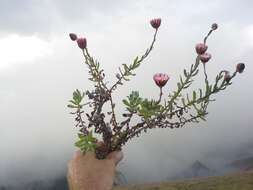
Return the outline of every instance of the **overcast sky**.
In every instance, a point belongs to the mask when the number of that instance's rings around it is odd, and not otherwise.
[[[216,160],[228,159],[224,154],[221,158],[214,153],[223,152],[253,142],[252,109],[251,98],[253,94],[252,86],[253,36],[253,30],[252,13],[253,1],[219,0],[206,1],[200,0],[193,1],[181,0],[127,0],[99,1],[77,0],[73,1],[61,0],[0,0],[0,134],[0,183],[27,180],[33,178],[44,178],[58,175],[65,171],[66,163],[72,156],[75,149],[73,144],[76,139],[76,131],[73,126],[74,122],[66,105],[74,89],[78,88],[86,90],[91,88],[86,67],[82,64],[83,60],[80,49],[68,38],[68,33],[73,32],[86,37],[90,51],[101,63],[104,68],[108,80],[115,80],[115,74],[118,66],[131,61],[137,55],[143,53],[152,39],[153,31],[149,24],[149,20],[156,17],[162,17],[162,24],[160,28],[154,50],[149,58],[137,72],[137,76],[118,91],[115,97],[117,104],[117,110],[122,110],[121,100],[133,90],[138,90],[143,97],[157,97],[159,92],[152,79],[153,74],[157,72],[166,72],[171,78],[164,91],[168,94],[175,87],[180,73],[194,62],[195,55],[194,48],[195,44],[201,41],[213,22],[218,22],[219,28],[208,40],[209,50],[213,57],[211,61],[207,63],[208,72],[211,78],[222,69],[233,71],[237,62],[246,62],[246,71],[234,79],[234,84],[225,91],[216,96],[217,101],[210,105],[209,110],[208,121],[197,124],[189,124],[185,128],[177,130],[155,130],[129,143],[123,150],[125,157],[119,168],[130,181],[161,180],[181,166],[186,165],[197,159],[212,163],[212,155]],[[196,83],[196,87],[200,87],[203,82],[201,76]]]

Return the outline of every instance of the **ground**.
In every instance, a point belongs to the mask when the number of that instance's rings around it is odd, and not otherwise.
[[[181,181],[170,182],[166,182],[153,184],[137,185],[133,185],[122,187],[116,187],[112,190],[253,190],[253,170],[249,171],[236,173],[224,176],[212,177],[194,179]]]

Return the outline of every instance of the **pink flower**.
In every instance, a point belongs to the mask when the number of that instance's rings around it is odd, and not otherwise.
[[[231,77],[228,71],[226,71],[224,76],[224,80],[228,83],[231,79]]]
[[[197,54],[201,55],[201,54],[205,53],[208,48],[208,46],[203,43],[198,43],[197,45],[196,43],[195,49],[197,53]]]
[[[77,35],[73,33],[70,33],[69,36],[72,41],[78,40],[77,39]]]
[[[166,85],[167,81],[169,80],[169,76],[166,74],[160,73],[158,73],[154,75],[153,78],[153,79],[157,85],[158,86],[161,88]]]
[[[236,66],[236,71],[240,73],[242,73],[243,72],[245,68],[245,64],[243,63],[238,63]]]
[[[200,55],[199,56],[199,57],[202,63],[204,63],[208,62],[211,58],[211,54],[209,53],[205,53]]]
[[[86,48],[87,44],[86,38],[79,38],[77,39],[77,43],[79,47],[79,48],[84,49]]]
[[[152,19],[150,22],[151,26],[156,29],[158,29],[160,27],[161,23],[161,18],[155,18],[157,19]]]
[[[211,27],[213,29],[211,30],[216,30],[218,28],[218,24],[217,23],[213,23]]]

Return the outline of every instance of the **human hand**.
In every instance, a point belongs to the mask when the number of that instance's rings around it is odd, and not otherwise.
[[[95,152],[88,152],[84,154],[79,151],[77,151],[73,159],[69,162],[68,167],[68,181],[70,190],[108,190],[112,189],[113,182],[116,166],[119,161],[123,158],[123,153],[120,151],[115,151],[109,154],[106,159],[100,160],[96,159]]]

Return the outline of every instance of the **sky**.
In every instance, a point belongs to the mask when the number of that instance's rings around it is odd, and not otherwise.
[[[66,106],[68,101],[71,97],[73,90],[77,88],[85,90],[92,89],[92,84],[87,80],[88,76],[81,52],[77,45],[69,39],[68,34],[72,32],[87,38],[87,44],[90,51],[100,62],[105,71],[108,81],[114,82],[117,69],[122,63],[130,63],[135,56],[143,53],[150,43],[154,31],[149,24],[150,19],[160,17],[162,22],[154,49],[149,57],[137,72],[137,76],[118,90],[114,96],[118,115],[124,109],[121,100],[127,96],[132,90],[138,90],[143,97],[156,98],[160,92],[152,80],[153,73],[164,72],[169,75],[170,79],[165,89],[165,95],[175,89],[179,74],[193,63],[195,58],[195,44],[201,41],[209,29],[212,23],[217,22],[219,27],[208,41],[208,51],[212,54],[212,58],[207,64],[207,71],[210,78],[214,78],[219,71],[224,69],[233,71],[237,62],[244,62],[246,66],[245,72],[235,78],[233,85],[216,96],[216,101],[210,105],[207,121],[196,124],[189,124],[183,128],[175,130],[165,129],[155,129],[133,140],[123,148],[124,158],[118,168],[126,177],[129,182],[160,181],[196,160],[202,160],[209,164],[228,162],[237,157],[234,151],[253,143],[253,135],[251,97],[253,96],[252,83],[253,40],[252,1],[220,0],[207,1],[199,0],[132,0],[124,1],[118,0],[102,1],[74,0],[76,1],[58,0],[0,0],[0,140],[0,184],[29,181],[35,179],[49,179],[65,172],[67,163],[71,158],[75,150],[74,144],[77,131],[74,127],[74,120]],[[199,88],[203,83],[203,75],[201,74],[193,87]]]

